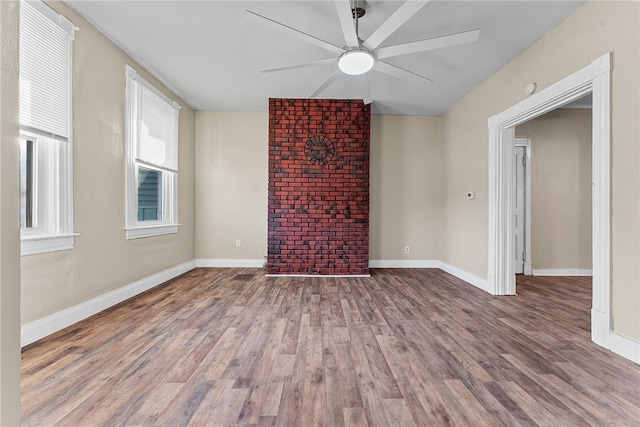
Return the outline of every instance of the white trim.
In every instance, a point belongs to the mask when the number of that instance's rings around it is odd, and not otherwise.
[[[464,271],[456,267],[440,262],[439,268],[444,271],[474,286],[486,292],[491,294],[493,289],[489,285],[487,280],[483,279],[472,274]]]
[[[575,105],[566,105],[559,108],[564,109],[585,109],[590,110],[592,109],[592,105],[590,104],[586,104],[582,105],[578,104],[573,104]]]
[[[610,184],[610,113],[611,109],[610,100],[610,78],[611,62],[610,53],[593,62],[594,72],[600,73],[592,79],[593,100],[592,121],[593,125],[592,134],[592,225],[592,238],[593,298],[592,307],[603,313],[606,322],[597,325],[592,322],[592,339],[596,335],[594,330],[601,329],[612,332],[610,305],[611,283],[610,272],[611,264],[610,233],[611,229]]]
[[[608,311],[607,313],[597,310],[592,306],[591,313],[591,338],[593,342],[605,348],[609,348],[609,338],[612,332],[609,327],[610,323],[610,317]]]
[[[492,289],[488,285],[488,281],[438,260],[370,260],[369,265],[370,268],[436,268],[446,272],[486,292],[491,293]]]
[[[80,235],[78,232],[66,235],[47,235],[39,236],[23,235],[21,238],[21,256],[31,255],[59,251],[74,249],[74,237]]]
[[[609,340],[607,348],[619,355],[640,365],[640,343],[612,331],[609,335]]]
[[[27,324],[21,327],[21,343],[23,347],[104,310],[191,270],[195,267],[195,261],[189,261],[162,271],[97,297]]]
[[[439,268],[442,262],[435,260],[369,260],[369,268]]]
[[[125,229],[126,235],[127,240],[170,234],[176,234],[178,230],[180,224],[165,224],[161,225],[147,226],[134,227]]]
[[[621,356],[640,365],[640,343],[609,330],[602,327],[602,325],[608,325],[610,321],[609,315],[595,309],[591,309],[592,335],[592,341],[596,344],[601,346]],[[593,329],[594,325],[598,329]]]
[[[563,269],[533,269],[531,273],[535,276],[593,276],[593,270],[589,269],[561,268]]]
[[[262,268],[264,265],[264,259],[196,259],[195,262],[196,267],[213,268]]]
[[[593,182],[592,205],[592,240],[593,280],[592,341],[607,347],[608,337],[612,334],[610,315],[610,237],[610,116],[611,52],[596,59],[589,65],[493,117],[488,118],[489,136],[489,203],[488,282],[495,295],[511,295],[515,293],[515,277],[510,260],[513,254],[511,240],[513,232],[512,215],[514,203],[510,179],[512,166],[508,160],[513,154],[513,130],[516,126],[571,102],[589,93],[593,94],[592,131],[592,178]]]

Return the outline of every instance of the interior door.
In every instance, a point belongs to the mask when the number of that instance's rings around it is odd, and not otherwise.
[[[526,181],[526,147],[522,146],[516,146],[514,153],[515,186],[514,236],[515,242],[514,246],[515,248],[514,269],[516,274],[523,274],[525,261],[526,261],[525,244],[526,235],[525,230],[525,225]]]

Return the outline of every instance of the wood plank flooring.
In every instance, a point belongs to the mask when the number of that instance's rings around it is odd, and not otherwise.
[[[259,269],[197,269],[23,349],[22,367],[22,406],[23,426],[373,426],[602,426],[640,426],[640,366],[590,343],[590,278],[518,278],[518,296],[495,298],[437,269],[373,269],[371,278],[316,278],[268,277]]]

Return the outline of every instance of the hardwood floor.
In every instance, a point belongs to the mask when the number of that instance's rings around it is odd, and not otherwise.
[[[266,277],[261,269],[197,269],[24,349],[22,365],[22,412],[24,425],[60,426],[216,426],[245,425],[318,426],[407,426],[416,425],[505,426],[530,425],[563,426],[640,425],[640,366],[590,343],[590,278],[518,278],[518,297],[493,297],[437,269],[373,269],[371,278],[312,278]]]

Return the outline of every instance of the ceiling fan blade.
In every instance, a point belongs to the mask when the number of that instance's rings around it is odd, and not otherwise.
[[[317,66],[327,64],[335,63],[339,60],[336,58],[330,58],[326,59],[308,62],[278,67],[260,70],[260,72],[266,73],[271,72],[290,70]]]
[[[314,90],[309,96],[309,98],[313,98],[320,94],[323,91],[332,83],[336,80],[340,73],[338,68],[333,73]]]
[[[247,10],[245,12],[245,17],[269,27],[293,36],[297,38],[327,50],[336,54],[342,54],[343,49],[332,44],[300,31],[271,19]]]
[[[380,48],[376,50],[376,57],[380,59],[426,51],[468,43],[477,41],[479,36],[480,30],[469,31],[413,42],[405,43],[397,45]]]
[[[375,63],[373,68],[377,71],[393,76],[400,79],[420,85],[427,86],[434,81],[433,80],[395,66],[379,60],[378,59]]]
[[[359,40],[355,28],[350,0],[335,0],[335,3],[346,45],[350,47],[359,47]]]
[[[408,0],[403,4],[379,27],[362,43],[368,48],[372,50],[376,48],[394,32],[408,20],[423,7],[427,4],[429,0],[417,1]]]
[[[362,98],[364,104],[367,105],[372,103],[372,99],[371,90],[368,77],[366,73],[357,76],[356,75]]]

